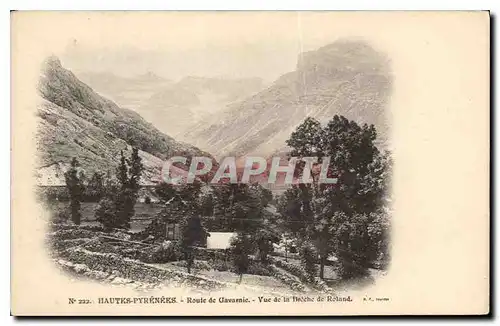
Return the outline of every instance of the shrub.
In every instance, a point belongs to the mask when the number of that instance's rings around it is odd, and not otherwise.
[[[163,244],[155,247],[142,250],[142,254],[140,260],[149,263],[165,263],[178,260],[182,257],[182,253],[178,244],[171,242],[166,243],[168,244]]]
[[[199,247],[193,247],[193,251],[198,260],[203,260],[208,261],[216,259],[223,260],[229,257],[228,255],[227,257],[225,252],[221,250],[210,250],[205,248]]]
[[[247,272],[248,274],[266,276],[272,276],[272,272],[270,271],[268,266],[264,263],[257,261],[250,261]]]
[[[388,247],[389,215],[383,213],[359,214],[355,214],[348,216],[344,214],[343,219],[339,219],[339,225],[335,231],[333,239],[336,257],[338,258],[337,273],[342,279],[349,279],[367,276],[369,268],[383,261],[388,262]]]
[[[328,286],[325,282],[325,281],[318,277],[317,276],[314,280],[314,288],[315,288],[320,291],[326,293],[333,293],[333,290],[330,288]]]
[[[52,220],[54,223],[61,224],[61,223],[65,224],[69,222],[71,213],[68,207],[56,207],[52,213]]]
[[[202,270],[212,270],[212,266],[208,263],[209,262],[196,260],[192,263],[194,264],[191,266],[193,269]],[[177,266],[186,268],[187,266],[187,262],[185,261],[181,261],[173,263]]]
[[[118,250],[118,253],[125,257],[142,261],[142,258],[145,257],[149,253],[145,251],[138,248],[124,248],[120,250]]]
[[[304,243],[300,251],[301,258],[301,262],[307,276],[307,280],[310,282],[314,282],[314,280],[317,274],[316,257],[316,253],[313,246],[312,245],[308,243]]]
[[[306,289],[305,285],[301,283],[294,278],[293,278],[288,275],[287,275],[271,264],[269,267],[271,272],[272,276],[280,280],[284,283],[288,285],[292,289],[295,291],[300,292],[304,292],[307,290]]]
[[[96,220],[100,223],[107,229],[111,229],[117,227],[120,223],[116,208],[115,202],[111,198],[105,197],[100,201],[95,213]]]
[[[223,271],[231,271],[236,273],[236,269],[231,265],[231,262],[222,260],[220,259],[213,259],[207,262],[210,264],[210,265],[214,270],[222,272]]]
[[[336,272],[340,278],[345,279],[360,278],[368,275],[368,269],[364,266],[360,264],[354,259],[350,258],[348,254],[339,256],[339,263],[336,267]]]
[[[280,259],[272,258],[272,263],[281,268],[305,282],[307,282],[309,278],[305,270],[302,266],[291,263],[285,261]]]

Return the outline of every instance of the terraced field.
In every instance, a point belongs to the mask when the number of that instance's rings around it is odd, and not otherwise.
[[[237,274],[232,271],[230,265],[224,269],[209,259],[195,262],[192,273],[187,273],[183,260],[168,258],[172,261],[162,262],[157,260],[165,260],[165,255],[156,254],[169,251],[174,243],[168,242],[158,243],[136,239],[138,233],[129,231],[117,230],[110,232],[104,232],[100,226],[91,225],[51,224],[52,231],[48,235],[48,242],[54,262],[63,269],[69,272],[70,277],[85,278],[121,286],[129,286],[141,291],[155,289],[163,287],[187,288],[197,291],[212,291],[228,289],[243,289],[254,294],[291,294],[310,293],[318,291],[318,287],[306,284],[298,277],[286,270],[271,263],[267,265],[251,260],[251,266],[254,274],[244,274],[241,283]]]

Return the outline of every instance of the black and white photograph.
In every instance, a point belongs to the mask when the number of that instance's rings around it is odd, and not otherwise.
[[[24,175],[12,181],[19,201],[13,208],[14,274],[18,281],[29,277],[27,252],[37,257],[31,268],[45,275],[41,287],[54,290],[43,306],[63,314],[141,314],[188,315],[219,314],[228,306],[231,314],[362,314],[395,314],[454,311],[454,300],[438,303],[439,295],[420,306],[417,298],[434,296],[432,290],[471,296],[476,303],[456,312],[485,312],[487,302],[488,178],[488,66],[489,18],[487,12],[369,13],[291,11],[287,12],[20,12],[13,13],[13,62],[14,104],[13,173]],[[460,265],[449,280],[439,265]],[[48,313],[26,302],[19,312]],[[465,244],[464,229],[476,230]],[[30,282],[19,285],[19,293],[27,293]],[[419,286],[431,292],[421,296]]]

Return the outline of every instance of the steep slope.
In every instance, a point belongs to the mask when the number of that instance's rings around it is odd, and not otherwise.
[[[45,176],[53,174],[59,176],[59,180],[53,183],[60,182],[61,171],[65,169],[72,158],[77,157],[87,174],[97,171],[103,172],[114,171],[121,150],[130,151],[132,146],[138,147],[146,167],[143,183],[158,181],[161,177],[160,173],[163,160],[175,155],[192,156],[211,156],[190,145],[176,141],[171,137],[162,133],[136,113],[130,110],[120,108],[116,104],[97,94],[89,87],[76,78],[73,73],[63,68],[58,59],[51,57],[44,65],[39,85],[39,90],[42,98],[38,106],[39,127],[37,136],[40,167],[38,171],[40,180],[50,180]]]
[[[388,126],[385,113],[387,108],[392,79],[387,58],[363,42],[338,41],[320,49],[302,54],[299,58],[296,70],[282,76],[266,89],[240,102],[230,105],[220,114],[200,123],[183,135],[183,139],[209,151],[218,156],[251,154],[258,155],[268,155],[275,151],[283,149],[286,140],[294,129],[309,115],[325,123],[336,114],[341,114],[360,123],[374,124],[379,132],[379,140],[381,144],[387,142]]]

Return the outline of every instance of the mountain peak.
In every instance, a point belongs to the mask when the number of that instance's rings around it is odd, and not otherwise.
[[[283,148],[286,140],[299,124],[307,117],[312,117],[324,124],[336,115],[341,115],[360,124],[374,124],[377,129],[377,138],[382,144],[387,140],[388,126],[385,114],[391,90],[392,76],[387,56],[373,48],[370,44],[363,41],[339,40],[313,51],[305,52],[299,56],[296,69],[281,76],[267,88],[240,102],[233,103],[217,117],[213,117],[212,123],[186,135],[186,140],[193,142],[196,139],[203,139],[197,144],[220,156],[233,155],[266,155],[279,148]]]
[[[297,71],[308,71],[313,70],[320,73],[343,72],[355,72],[365,73],[367,69],[374,72],[387,73],[388,69],[388,59],[385,54],[377,51],[367,43],[363,41],[341,40],[337,41],[322,47],[314,51],[305,52],[298,56]]]
[[[159,76],[153,72],[151,71],[147,71],[146,73],[138,75],[137,79],[141,80],[154,81],[160,81],[165,79]]]
[[[61,68],[62,66],[62,65],[59,58],[53,54],[45,59],[43,65],[47,67],[56,68]]]

